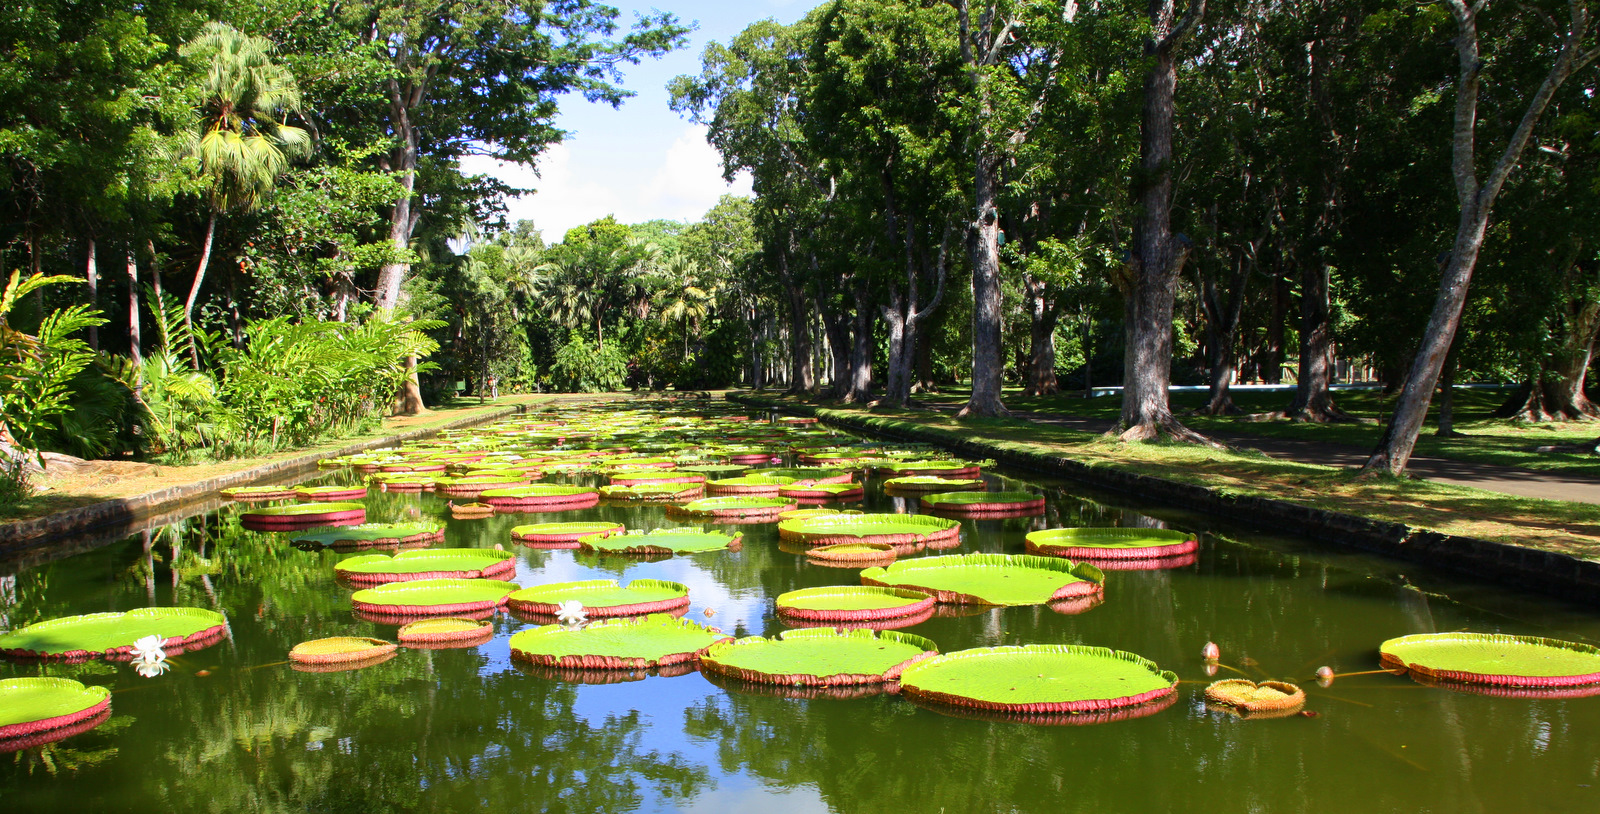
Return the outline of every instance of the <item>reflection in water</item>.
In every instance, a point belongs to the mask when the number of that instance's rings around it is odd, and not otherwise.
[[[1051,490],[1044,517],[964,520],[961,550],[1020,553],[1028,530],[1083,524],[1203,530],[1198,557],[1165,570],[1110,573],[1104,601],[1081,607],[939,607],[907,628],[951,651],[974,646],[1040,643],[1103,645],[1142,654],[1185,679],[1170,707],[1141,709],[1142,717],[1058,727],[945,715],[887,692],[800,693],[714,680],[690,670],[578,672],[514,665],[506,641],[533,621],[497,614],[492,640],[476,649],[403,650],[391,660],[344,673],[299,673],[283,661],[296,642],[340,634],[394,639],[399,620],[361,620],[333,576],[333,564],[358,552],[295,549],[279,534],[244,529],[233,506],[98,549],[0,576],[0,625],[18,626],[63,615],[155,605],[214,607],[229,616],[227,644],[177,656],[168,675],[147,682],[122,665],[0,665],[0,676],[58,675],[113,688],[113,718],[93,731],[0,758],[0,789],[8,810],[355,812],[500,810],[610,812],[643,810],[1032,811],[1527,811],[1531,793],[1549,810],[1591,811],[1600,805],[1600,769],[1591,744],[1600,723],[1600,698],[1506,698],[1445,692],[1389,675],[1348,675],[1326,690],[1313,685],[1310,673],[1324,663],[1345,674],[1377,668],[1376,643],[1406,633],[1467,628],[1596,641],[1600,624],[1593,616],[1524,597],[1473,588],[1471,605],[1442,599],[1459,587],[1424,575],[1429,593],[1407,587],[1397,564],[1258,535],[1208,532],[1208,520],[1165,513],[1145,514]],[[511,549],[521,586],[596,578],[673,580],[690,586],[690,615],[740,636],[780,631],[771,598],[790,589],[855,582],[852,571],[821,567],[779,544],[773,525],[684,524],[668,519],[660,506],[621,505],[571,512],[455,520],[436,496],[373,491],[365,501],[370,523],[434,519],[447,525],[446,546]],[[547,520],[610,520],[641,529],[690,525],[746,534],[743,550],[643,561],[510,545],[510,527]],[[1213,639],[1247,677],[1298,681],[1318,717],[1244,721],[1205,711],[1200,646]],[[917,512],[915,501],[884,497],[874,483],[863,509]],[[989,474],[991,488],[1032,487]],[[551,477],[591,484],[592,475]]]

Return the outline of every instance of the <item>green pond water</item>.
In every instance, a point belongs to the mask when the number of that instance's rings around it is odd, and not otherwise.
[[[992,489],[1043,487],[1050,500],[1044,517],[963,522],[962,552],[1022,553],[1027,530],[1072,525],[1164,525],[1203,532],[1197,561],[1169,571],[1108,571],[1105,603],[1074,616],[1039,607],[969,609],[907,627],[948,651],[999,644],[1078,643],[1132,651],[1180,674],[1177,702],[1146,717],[1089,725],[1052,726],[952,717],[889,694],[850,699],[782,697],[713,683],[697,672],[676,676],[617,674],[615,683],[584,685],[511,662],[507,640],[530,624],[501,613],[492,643],[466,650],[402,650],[393,660],[352,673],[297,673],[284,660],[296,642],[334,635],[394,637],[397,628],[357,620],[332,565],[355,552],[299,551],[278,534],[243,530],[235,506],[43,564],[0,566],[0,629],[66,615],[158,605],[191,605],[225,612],[232,635],[219,645],[176,657],[166,676],[142,679],[127,664],[31,665],[0,662],[0,676],[67,676],[113,690],[113,718],[90,733],[0,757],[0,811],[29,812],[784,812],[1594,812],[1600,809],[1600,697],[1547,700],[1484,697],[1431,688],[1388,674],[1345,676],[1324,690],[1311,677],[1321,664],[1343,673],[1378,669],[1377,644],[1402,634],[1465,629],[1600,642],[1600,614],[1404,564],[1257,532],[1034,480],[986,475]],[[436,517],[449,525],[443,546],[515,549],[521,586],[597,578],[658,578],[690,586],[690,617],[742,636],[777,632],[773,597],[796,588],[857,583],[855,570],[822,567],[778,546],[775,524],[704,527],[744,532],[743,550],[648,561],[521,548],[510,541],[511,526],[560,520],[609,520],[644,529],[675,525],[660,506],[606,506],[580,511],[451,521],[442,497],[375,493],[366,499],[371,523]],[[1204,707],[1201,647],[1218,641],[1226,664],[1251,677],[1296,680],[1307,690],[1312,717],[1244,721]],[[916,500],[885,497],[874,478],[863,509],[916,511]],[[549,479],[594,484],[591,475]],[[350,482],[342,472],[313,482]]]

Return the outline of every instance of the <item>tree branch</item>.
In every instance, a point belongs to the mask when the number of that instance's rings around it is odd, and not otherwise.
[[[1156,46],[1156,52],[1163,52],[1169,51],[1187,37],[1197,25],[1204,13],[1206,6],[1206,0],[1190,0],[1183,16],[1173,28]]]

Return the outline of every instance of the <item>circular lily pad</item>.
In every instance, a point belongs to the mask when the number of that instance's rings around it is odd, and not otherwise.
[[[349,502],[332,502],[327,503],[312,503],[252,508],[241,513],[241,522],[247,527],[264,530],[291,530],[323,525],[364,523],[366,514],[363,504]]]
[[[369,482],[376,485],[380,492],[418,492],[431,489],[436,479],[433,475],[421,474],[396,473],[377,473],[369,476]]]
[[[613,485],[597,487],[603,497],[610,500],[648,502],[664,502],[693,499],[702,495],[705,487],[697,483],[642,483],[637,485]]]
[[[579,601],[589,617],[631,616],[669,612],[689,606],[688,588],[681,583],[651,579],[636,579],[624,588],[615,580],[594,580],[548,584],[524,589],[509,596],[510,609],[517,612],[540,616],[554,616],[564,601]]]
[[[0,680],[0,744],[69,727],[100,715],[110,708],[110,690],[100,686],[87,686],[71,679],[48,677],[25,677]]]
[[[505,489],[494,489],[483,492],[479,497],[497,510],[518,511],[557,511],[592,507],[599,502],[600,492],[594,488],[549,484],[537,484]]]
[[[493,516],[496,512],[495,507],[487,503],[476,502],[459,504],[448,501],[447,505],[454,519],[481,519]]]
[[[565,522],[522,525],[511,528],[511,538],[532,548],[551,549],[574,549],[579,548],[578,540],[584,536],[617,534],[624,531],[624,524],[609,522]]]
[[[1045,502],[1044,496],[1023,492],[948,492],[924,495],[919,502],[924,509],[949,516],[964,517],[1004,515],[1011,516],[1043,513]]]
[[[502,490],[531,485],[532,479],[519,472],[511,475],[470,475],[459,477],[437,478],[432,485],[436,493],[449,497],[464,497],[475,498],[490,490]]]
[[[697,464],[686,466],[680,466],[677,471],[689,473],[697,473],[707,477],[715,477],[732,476],[750,469],[750,465],[736,464]]]
[[[739,477],[710,480],[706,482],[705,489],[709,495],[743,495],[776,496],[783,487],[794,482],[792,478],[760,475],[748,475]]]
[[[0,655],[16,658],[81,661],[96,657],[115,658],[129,656],[137,640],[152,635],[160,636],[170,655],[214,644],[226,633],[226,619],[222,614],[205,609],[188,607],[150,607],[121,612],[96,613],[44,621],[0,635]]]
[[[493,638],[494,630],[491,621],[454,617],[419,619],[399,628],[397,636],[400,643],[409,647],[427,649],[468,647],[485,643]]]
[[[584,551],[594,553],[646,556],[684,554],[723,550],[737,550],[741,548],[742,535],[680,528],[670,529],[660,529],[644,534],[634,533],[610,536],[596,535],[580,539],[579,544]]]
[[[826,545],[851,542],[885,543],[899,546],[958,541],[960,536],[960,523],[954,520],[924,515],[882,514],[838,514],[780,521],[778,526],[780,539],[812,545]]]
[[[986,488],[985,482],[980,478],[958,478],[933,475],[913,475],[892,478],[885,481],[884,486],[887,491],[904,493],[982,490]]]
[[[913,589],[933,594],[938,602],[953,604],[982,604],[1007,606],[1040,604],[1073,597],[1103,593],[1103,574],[1092,565],[1061,559],[1022,555],[976,553],[900,560],[886,567],[869,568],[860,573],[863,585]]]
[[[704,484],[707,479],[706,474],[677,470],[618,470],[609,474],[610,484],[618,486],[629,486],[651,484]]]
[[[778,516],[780,520],[785,520],[806,518],[820,516],[844,514],[840,510],[829,508],[799,508],[780,513]]]
[[[629,617],[598,621],[579,629],[569,629],[559,625],[550,625],[519,632],[512,637],[510,644],[513,658],[541,665],[581,669],[632,669],[684,663],[696,660],[711,644],[733,640],[715,628],[706,628],[695,622],[663,614]]]
[[[885,467],[895,478],[928,475],[940,476],[950,478],[976,478],[981,472],[981,468],[978,464],[951,460],[923,460],[892,463]]]
[[[406,551],[391,555],[373,554],[353,557],[335,564],[336,575],[355,584],[372,585],[426,579],[510,579],[515,572],[516,560],[512,552],[490,549],[432,549],[416,551]]]
[[[1026,535],[1026,546],[1029,553],[1051,556],[1093,559],[1152,559],[1183,556],[1193,552],[1199,547],[1195,535],[1178,530],[1098,527],[1048,529],[1031,532]]]
[[[796,508],[795,500],[772,497],[724,496],[698,499],[680,507],[668,507],[667,514],[699,518],[773,519],[780,513]]]
[[[792,484],[781,487],[778,493],[780,497],[792,498],[815,501],[852,500],[864,497],[865,492],[863,484],[858,483],[848,484]]]
[[[322,502],[347,501],[366,497],[368,489],[363,485],[331,485],[329,486],[304,486],[296,487],[295,494],[303,499]]]
[[[353,607],[359,611],[387,616],[447,615],[495,609],[504,605],[508,596],[521,586],[497,580],[479,579],[427,579],[412,581],[391,583],[355,592],[351,597]]]
[[[290,661],[303,664],[340,664],[365,661],[392,653],[398,648],[396,644],[378,639],[362,637],[330,637],[303,642],[294,646],[287,655]]]
[[[248,486],[223,489],[218,492],[225,498],[241,502],[260,501],[289,498],[296,496],[295,488],[291,486]]]
[[[1032,645],[978,648],[932,657],[906,668],[901,677],[901,692],[912,700],[1015,714],[1095,713],[1159,701],[1175,692],[1177,676],[1134,654],[1097,647],[1073,645]]]
[[[402,523],[388,524],[374,523],[323,529],[316,529],[296,534],[289,539],[294,544],[340,548],[347,547],[395,546],[406,544],[435,542],[444,539],[444,526],[430,523]]]
[[[852,630],[828,628],[788,630],[775,637],[750,637],[712,646],[701,658],[700,669],[747,681],[798,686],[829,686],[879,683],[895,680],[909,666],[938,654],[935,644],[924,637],[891,631]]]
[[[848,567],[884,566],[893,562],[898,556],[898,551],[894,544],[852,542],[826,545],[805,549],[806,558],[815,563]]]
[[[755,476],[790,478],[797,482],[826,483],[849,483],[855,479],[855,475],[850,471],[829,467],[792,467],[754,470],[748,474]]]
[[[1589,645],[1552,639],[1509,635],[1458,632],[1409,635],[1385,641],[1379,648],[1384,668],[1407,671],[1428,680],[1509,687],[1540,688],[1572,687],[1600,683],[1600,649]]]
[[[787,619],[834,622],[867,621],[914,616],[932,608],[936,599],[928,593],[913,590],[870,586],[823,586],[792,591],[779,595],[775,601],[779,615]]]
[[[1294,684],[1276,681],[1264,681],[1259,683],[1245,679],[1224,679],[1208,685],[1204,693],[1208,704],[1223,707],[1230,711],[1261,717],[1273,717],[1295,713],[1304,705],[1306,698],[1304,691]]]

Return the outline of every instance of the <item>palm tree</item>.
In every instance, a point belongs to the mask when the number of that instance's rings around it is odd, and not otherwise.
[[[272,61],[273,44],[264,38],[249,36],[224,23],[213,22],[182,49],[183,55],[199,59],[206,71],[199,84],[200,128],[192,135],[185,152],[199,160],[211,210],[199,265],[183,310],[183,321],[192,331],[192,312],[209,263],[219,211],[256,209],[263,203],[293,158],[308,156],[312,145],[308,131],[285,123],[287,115],[298,110],[301,98],[292,73]],[[191,359],[198,367],[197,355]]]
[[[672,254],[660,266],[664,278],[669,282],[660,291],[658,302],[659,319],[663,322],[679,322],[683,342],[683,361],[687,364],[689,356],[689,324],[693,322],[698,336],[701,323],[711,314],[716,304],[715,287],[701,283],[701,270],[695,262],[682,254]]]

